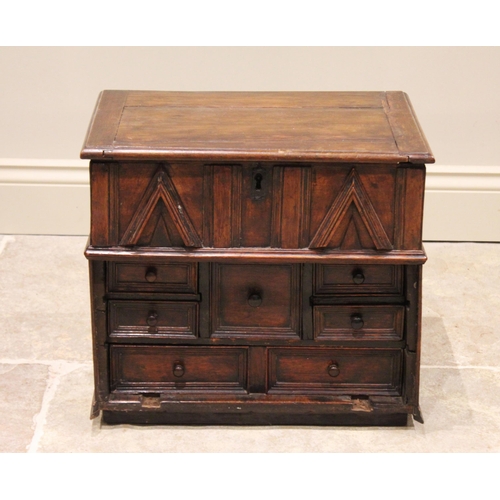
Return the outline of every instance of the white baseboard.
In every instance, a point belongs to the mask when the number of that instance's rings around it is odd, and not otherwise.
[[[0,234],[37,234],[88,235],[90,222],[88,161],[72,160],[0,159]],[[500,166],[448,166],[428,165],[427,173],[424,225],[424,241],[500,241]]]
[[[72,160],[0,159],[0,234],[42,234],[65,235],[87,235],[90,229],[90,197],[88,161]]]
[[[500,242],[500,166],[450,166],[428,165],[427,170],[425,200],[423,240],[428,241],[455,241]]]

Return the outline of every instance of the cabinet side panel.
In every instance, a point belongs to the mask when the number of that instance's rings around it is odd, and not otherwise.
[[[421,343],[422,294],[422,266],[416,266],[410,265],[405,268],[405,277],[406,295],[408,302],[405,324],[407,345],[405,351],[405,359],[404,394],[406,403],[414,406],[414,416],[416,420],[423,423],[419,407],[419,389],[420,367]]]
[[[408,167],[406,174],[405,206],[404,217],[404,239],[402,249],[421,249],[422,231],[423,207],[425,181],[425,167]]]
[[[89,261],[90,282],[93,343],[93,360],[95,387],[95,400],[98,405],[106,400],[109,394],[108,350],[106,341],[107,333],[107,318],[105,294],[105,277],[106,271],[104,262]]]
[[[109,225],[109,166],[102,163],[90,162],[90,169],[91,203],[91,244],[95,246],[104,246],[109,245],[109,233],[108,229]]]

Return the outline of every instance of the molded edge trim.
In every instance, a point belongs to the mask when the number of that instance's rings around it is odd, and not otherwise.
[[[189,261],[193,260],[200,261],[225,262],[235,261],[240,262],[243,258],[250,262],[271,262],[277,259],[283,263],[301,263],[305,262],[328,263],[349,263],[356,262],[360,263],[399,264],[423,264],[427,258],[424,250],[395,250],[387,252],[366,251],[352,252],[333,250],[318,251],[303,249],[245,248],[211,248],[189,249],[180,248],[171,249],[148,247],[136,247],[132,248],[120,247],[98,247],[88,246],[84,254],[89,260],[142,261],[149,259],[160,261],[164,259],[171,261]]]
[[[43,185],[43,184],[58,185],[89,185],[89,162],[84,160],[50,159],[16,159],[0,158],[0,184]]]

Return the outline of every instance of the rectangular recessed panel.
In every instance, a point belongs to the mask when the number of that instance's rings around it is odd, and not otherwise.
[[[270,149],[277,150],[289,148],[292,141],[295,149],[314,151],[347,151],[355,149],[361,152],[399,152],[383,109],[330,108],[324,109],[296,108],[247,108],[239,107],[223,109],[210,107],[208,102],[207,105],[194,108],[188,107],[125,107],[114,143],[116,148],[132,147],[139,143],[144,147],[159,148],[167,144],[173,149],[186,149],[186,139],[189,135],[189,146],[200,150],[227,149],[233,150],[238,149],[252,150]],[[170,123],[176,127],[164,127]],[[308,134],[302,133],[307,128]],[[152,113],[156,119],[151,120]]]
[[[212,336],[230,336],[254,338],[259,337],[300,337],[300,265],[226,264],[213,264],[212,269]]]
[[[375,349],[281,348],[269,349],[269,393],[337,394],[354,395],[360,394],[371,395],[399,395],[401,390],[402,356],[402,351],[397,349]]]
[[[321,264],[315,266],[315,294],[398,294],[402,293],[402,266],[358,264],[339,265]]]
[[[130,291],[174,293],[197,293],[197,263],[158,264],[153,262],[149,264],[140,264],[112,263],[109,264],[109,287],[110,291],[119,291],[126,292]]]
[[[110,349],[111,369],[111,386],[113,390],[136,391],[141,392],[196,391],[246,392],[247,370],[247,349],[232,347],[182,347],[160,346],[119,346],[111,345]]]
[[[313,315],[314,319],[314,336],[316,340],[339,340],[362,341],[378,340],[383,341],[397,341],[402,339],[403,334],[404,306],[366,305],[329,305],[327,306],[315,306]]]
[[[129,338],[148,338],[152,339],[171,338],[196,338],[198,334],[198,302],[169,301],[121,301],[109,301],[109,321],[110,337],[118,339]]]

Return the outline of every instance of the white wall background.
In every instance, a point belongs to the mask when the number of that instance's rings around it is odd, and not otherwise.
[[[436,165],[428,168],[424,238],[430,240],[500,241],[500,47],[0,47],[0,233],[83,234],[88,233],[88,181],[86,175],[86,162],[77,160],[98,93],[103,89],[182,90],[323,90],[403,90],[408,93],[437,160]]]

